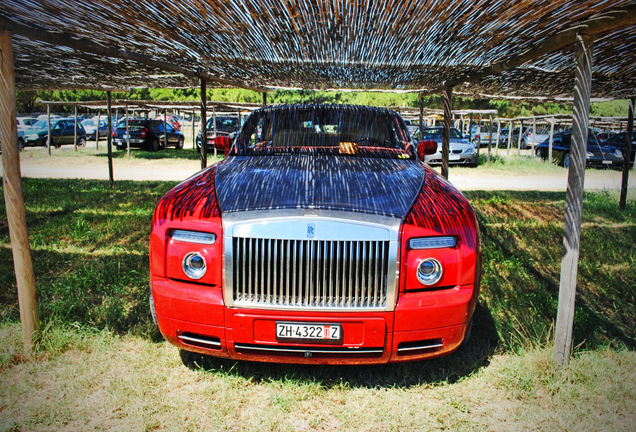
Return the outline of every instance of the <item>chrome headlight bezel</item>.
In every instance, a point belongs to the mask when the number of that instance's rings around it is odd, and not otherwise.
[[[432,286],[438,283],[442,279],[443,275],[443,268],[441,263],[437,259],[433,258],[426,258],[420,262],[417,268],[417,278],[419,282],[426,286]]]
[[[186,254],[182,262],[182,268],[186,276],[194,280],[198,280],[202,278],[206,273],[207,269],[207,264],[204,257],[198,252],[191,252]]]

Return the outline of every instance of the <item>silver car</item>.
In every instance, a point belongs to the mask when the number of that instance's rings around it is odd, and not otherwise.
[[[475,145],[471,143],[463,137],[459,130],[455,128],[450,128],[449,155],[449,165],[468,165],[473,167],[477,165],[477,155]],[[417,134],[418,141],[425,140],[432,140],[438,143],[438,149],[435,154],[425,156],[425,162],[431,165],[440,165],[442,162],[442,139],[443,127],[427,127],[423,129],[423,136],[419,138],[419,130]]]

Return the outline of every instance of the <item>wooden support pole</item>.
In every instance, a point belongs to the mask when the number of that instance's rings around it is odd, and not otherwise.
[[[501,126],[501,120],[498,120],[497,123],[497,139],[495,145],[495,154],[497,155],[498,153],[498,149],[500,144]]]
[[[473,115],[472,111],[469,115],[468,132],[469,137],[469,141],[472,143],[474,143],[474,137],[472,133]]]
[[[560,281],[558,311],[555,332],[555,343],[553,353],[553,359],[557,365],[564,366],[568,364],[572,346],[572,332],[573,328],[580,242],[580,234],[584,184],[591,87],[593,55],[593,36],[578,36],[576,41],[574,54],[576,61],[573,124],[570,163],[568,171],[568,185],[566,195],[566,203],[563,248]]]
[[[554,119],[549,123],[551,123],[550,130],[549,143],[548,162],[552,164],[553,152],[553,147],[554,127],[555,123]]]
[[[192,131],[191,129],[192,137],[192,141],[193,149],[196,149],[195,127],[195,111],[192,111],[191,118],[191,123]]]
[[[207,111],[207,98],[206,81],[203,77],[200,80],[200,92],[201,114],[201,144],[200,153],[201,169],[207,168]]]
[[[51,154],[52,140],[51,125],[50,104],[47,104],[47,144],[49,157]]]
[[[128,109],[128,105],[126,102],[126,115],[125,120],[126,134],[127,140],[126,138],[127,148],[127,156],[129,159],[131,155],[130,148],[130,133],[129,126]]]
[[[509,156],[512,143],[512,139],[513,129],[514,124],[512,120],[510,120],[509,127],[508,139],[507,146],[507,156],[508,154]]]
[[[216,106],[213,106],[213,133],[215,145],[214,146],[214,156],[216,159],[217,155],[216,141],[217,135],[217,123],[216,110]],[[239,121],[239,129],[240,127],[240,119]]]
[[[419,123],[418,128],[419,126],[419,132],[420,140],[424,139],[423,138],[423,116],[424,106],[423,97],[419,97]]]
[[[624,162],[622,178],[621,195],[620,194],[619,208],[621,211],[625,211],[628,185],[628,181],[630,166],[630,162],[632,147],[634,115],[634,110],[635,98],[632,97],[629,101],[627,130],[625,146],[625,150],[623,154]]]
[[[481,144],[481,131],[482,115],[480,112],[476,132],[476,139],[475,139],[477,143],[476,145],[477,155],[476,154],[477,160],[479,160]]]
[[[2,156],[4,197],[17,287],[21,322],[22,326],[24,352],[29,357],[32,351],[32,337],[40,328],[39,313],[34,271],[33,270],[24,203],[20,167],[19,150],[17,145],[11,145],[17,142],[15,74],[13,60],[12,33],[3,29],[0,33],[0,125],[5,143]]]
[[[96,133],[95,137],[96,143],[96,150],[99,150],[99,137],[101,122],[101,109],[98,110],[97,120]]]
[[[107,123],[108,127],[107,144],[108,161],[109,179],[109,184],[111,189],[114,189],[113,164],[112,155],[112,109],[111,105],[112,101],[111,95],[111,91],[107,91]]]
[[[77,151],[77,125],[78,119],[77,121],[78,115],[78,109],[77,105],[75,105],[74,110],[74,150]]]
[[[167,119],[167,109],[164,108],[163,113],[163,119],[164,139],[164,150],[167,150],[168,138]]]
[[[523,137],[524,123],[523,119],[521,120],[520,121],[520,129],[518,139],[517,153],[518,157],[520,155],[521,145]]]
[[[449,154],[450,132],[452,113],[452,87],[445,87],[442,96],[444,107],[444,121],[442,137],[442,176],[446,179],[448,179],[449,173]]]
[[[487,161],[490,165],[491,159],[491,153],[493,134],[493,127],[494,117],[492,113],[490,113],[489,118],[490,116],[489,127],[489,139],[488,146]]]
[[[263,100],[262,106],[263,104],[263,106],[267,106],[267,92],[263,92],[262,94]]]
[[[534,151],[536,144],[536,117],[533,117],[532,121],[533,123],[532,143],[531,145],[532,155],[534,155]]]

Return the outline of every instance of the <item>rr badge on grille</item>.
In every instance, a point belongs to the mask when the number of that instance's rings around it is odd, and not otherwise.
[[[314,238],[315,236],[315,224],[313,223],[308,223],[307,226],[307,238]]]

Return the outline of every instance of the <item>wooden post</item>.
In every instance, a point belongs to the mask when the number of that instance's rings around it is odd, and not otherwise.
[[[482,114],[480,113],[478,118],[479,118],[477,126],[476,133],[479,138],[477,141],[477,146],[476,144],[477,150],[477,160],[479,160],[480,151],[481,145],[481,130]]]
[[[167,124],[167,111],[164,107],[163,113],[163,117],[164,137],[164,150],[167,150],[168,133]]]
[[[213,106],[213,134],[215,141],[217,137],[217,125],[216,110],[216,106]],[[215,158],[217,157],[217,153],[216,144],[214,147],[214,156]],[[240,126],[240,119],[239,121],[239,128]]]
[[[442,96],[444,107],[444,121],[442,139],[442,176],[446,179],[448,179],[449,173],[449,152],[450,132],[452,113],[452,87],[445,87]]]
[[[591,89],[593,45],[593,37],[577,35],[574,54],[576,62],[574,100],[573,127],[565,213],[564,234],[559,296],[558,311],[555,332],[555,343],[553,353],[553,360],[560,366],[568,365],[572,344],[572,333],[574,317],[580,241],[580,235],[586,155]]]
[[[110,89],[107,93],[107,123],[108,127],[107,144],[108,161],[109,179],[110,188],[114,189],[113,165],[112,154],[112,121],[111,92]]]
[[[635,99],[633,96],[629,101],[627,131],[624,155],[624,162],[622,179],[621,194],[620,196],[619,209],[624,212],[626,208],[626,201],[628,185],[628,181],[630,166],[630,162],[632,146],[632,141],[634,117],[634,109]]]
[[[126,138],[127,146],[127,156],[129,159],[131,155],[130,148],[130,134],[129,127],[128,108],[128,104],[126,101],[126,113],[125,122],[126,132],[127,140]]]
[[[75,105],[74,110],[74,148],[76,152],[77,150],[77,124],[78,110],[77,105]]]
[[[552,164],[553,150],[553,142],[554,130],[555,120],[551,119],[550,123],[551,123],[549,139],[549,143],[548,162]]]
[[[491,151],[493,135],[493,127],[494,117],[492,113],[490,113],[489,118],[490,118],[489,127],[489,141],[488,146],[487,161],[490,165],[491,159]]]
[[[192,111],[191,118],[191,125],[192,129],[191,131],[192,135],[192,139],[193,149],[196,149],[195,127],[195,111]]]
[[[99,150],[99,134],[101,118],[101,109],[99,109],[98,112],[97,120],[96,137],[96,150]]]
[[[501,125],[501,121],[499,118],[497,121],[497,138],[495,148],[495,152],[496,156],[498,154],[498,150],[500,143]]]
[[[469,138],[469,142],[473,143],[474,141],[472,134],[473,112],[472,114],[472,111],[469,115],[468,132]]]
[[[420,141],[423,140],[423,109],[424,111],[423,97],[419,97],[419,131]]]
[[[517,156],[520,156],[521,154],[521,141],[523,138],[523,119],[521,119],[521,123],[519,126],[519,138],[517,141]]]
[[[207,120],[207,116],[206,109],[207,111],[207,106],[206,82],[204,78],[200,78],[200,91],[201,113],[201,146],[200,150],[201,170],[207,167],[207,126],[206,124]]]
[[[267,92],[263,92],[263,102],[263,106],[267,106]]]
[[[4,198],[16,280],[23,337],[23,344],[25,355],[30,356],[32,349],[32,337],[40,328],[39,313],[34,271],[33,270],[24,204],[21,178],[19,152],[17,145],[11,145],[17,142],[15,73],[13,61],[12,36],[11,31],[1,30],[0,35],[0,128],[3,132],[3,138],[5,144],[2,157]]]
[[[47,104],[47,134],[48,132],[47,139],[47,143],[49,157],[51,154],[52,140],[51,127],[50,106],[50,104]]]
[[[531,145],[532,155],[534,155],[534,151],[536,144],[535,139],[536,141],[536,117],[533,117],[533,124],[532,143]]]
[[[510,120],[509,127],[509,131],[507,147],[507,155],[511,154],[510,153],[511,146],[512,142],[513,126],[514,126],[513,120]]]

